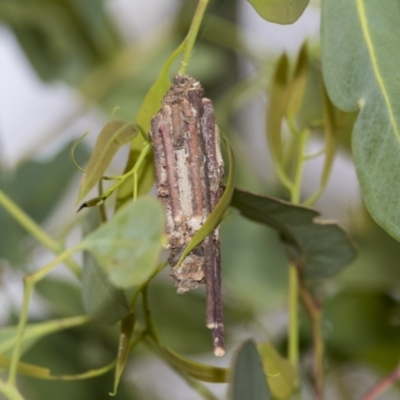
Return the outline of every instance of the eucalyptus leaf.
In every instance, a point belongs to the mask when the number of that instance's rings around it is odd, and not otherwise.
[[[271,393],[274,399],[279,400],[290,400],[296,387],[296,373],[293,367],[288,360],[283,358],[274,347],[271,343],[260,343],[258,346],[258,351],[260,355]]]
[[[322,3],[322,64],[324,80],[330,97],[336,106],[345,111],[360,110],[352,135],[352,145],[354,160],[363,195],[368,209],[376,222],[400,241],[400,222],[398,210],[398,200],[400,196],[399,164],[400,154],[400,93],[396,84],[400,81],[400,53],[394,49],[400,48],[400,3],[395,1],[382,3],[371,0],[356,0],[352,1],[340,0],[327,0]]]
[[[229,390],[229,400],[268,400],[272,398],[269,390],[261,361],[255,343],[251,340],[246,340],[240,347],[236,355],[233,367],[233,373]]]
[[[115,371],[114,386],[112,396],[116,395],[118,386],[130,352],[130,342],[134,330],[135,322],[135,314],[131,312],[128,316],[121,321],[120,334],[118,350],[117,362]]]
[[[265,224],[277,230],[285,243],[289,244],[294,251],[290,251],[291,258],[303,271],[305,277],[315,279],[331,277],[352,262],[356,256],[355,244],[345,231],[334,221],[318,220],[320,214],[314,209],[296,205],[276,198],[258,195],[235,189],[231,205],[239,210],[243,216],[251,220]]]
[[[81,201],[90,190],[99,182],[113,158],[121,146],[131,141],[137,136],[138,130],[134,123],[115,120],[106,124],[100,133],[96,142],[96,144],[82,179],[78,201]]]
[[[150,129],[151,118],[155,115],[161,106],[162,99],[171,85],[169,77],[169,72],[173,63],[179,55],[183,52],[185,40],[180,45],[169,57],[164,64],[159,74],[157,79],[146,95],[135,119],[136,123],[146,132]],[[139,185],[138,190],[138,194],[145,194],[149,191],[153,184],[155,179],[155,175],[153,159],[153,154],[151,151],[145,158],[143,165],[138,174],[138,181]],[[124,172],[131,170],[137,160],[145,142],[145,140],[141,135],[136,141],[132,142],[129,158]],[[120,186],[117,196],[117,209],[132,197],[132,185],[127,182]]]
[[[163,353],[167,359],[181,370],[185,372],[190,376],[196,379],[207,382],[218,383],[225,383],[229,381],[229,369],[221,368],[213,366],[200,363],[186,358],[180,355],[167,347],[163,347]]]
[[[89,253],[85,251],[84,258],[84,265],[82,279],[82,291],[83,303],[85,310],[92,318],[108,325],[112,325],[129,315],[131,311],[124,291],[116,288],[110,283],[105,273],[97,263],[93,256]]]
[[[281,24],[291,24],[298,20],[304,11],[308,4],[310,0],[248,0],[250,3],[261,17],[270,22]]]
[[[154,271],[162,248],[166,241],[164,214],[161,203],[155,198],[149,197],[143,197],[120,208],[112,219],[87,236],[80,245],[81,248],[90,251],[107,276],[111,283],[120,289],[144,284]]]

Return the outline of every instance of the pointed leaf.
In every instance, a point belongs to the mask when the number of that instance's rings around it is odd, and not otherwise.
[[[120,336],[118,350],[117,362],[115,371],[114,386],[112,396],[116,395],[119,382],[127,361],[130,352],[130,348],[129,344],[134,330],[135,322],[135,314],[131,313],[125,318],[121,322],[120,332]]]
[[[356,253],[355,244],[341,227],[335,221],[325,221],[316,219],[320,214],[313,209],[295,205],[285,201],[265,196],[261,196],[235,189],[231,205],[239,210],[243,216],[257,222],[263,223],[275,229],[280,233],[283,240],[290,245],[295,251],[290,253],[294,262],[303,269],[305,277],[314,279],[331,277],[354,260]]]
[[[111,220],[87,236],[81,244],[81,248],[90,251],[113,285],[120,288],[125,288],[145,283],[153,272],[165,241],[165,225],[163,208],[160,202],[155,198],[143,197],[122,207]]]
[[[296,373],[289,361],[280,356],[280,355],[271,343],[262,343],[258,345],[258,350],[260,355],[271,393],[274,399],[279,400],[290,400],[296,387]]]
[[[129,315],[131,311],[124,291],[116,288],[110,283],[104,271],[99,266],[91,254],[85,251],[84,258],[84,265],[82,279],[82,290],[83,302],[85,310],[92,318],[108,325],[112,325]]]
[[[308,4],[310,0],[248,0],[250,3],[261,17],[268,21],[281,24],[291,24],[295,22],[301,16]]]
[[[150,128],[151,118],[155,115],[161,106],[161,101],[171,84],[169,77],[169,72],[173,63],[182,52],[184,48],[185,41],[183,41],[177,49],[172,53],[163,66],[157,79],[147,94],[136,117],[136,123],[147,133]],[[143,165],[138,174],[139,194],[147,194],[154,182],[155,178],[153,155],[151,151],[145,158]],[[144,138],[141,136],[131,144],[131,150],[127,164],[125,168],[125,172],[131,170],[137,160],[145,142]],[[117,209],[132,197],[132,184],[127,182],[122,185],[118,191],[117,200]]]
[[[229,378],[229,369],[221,368],[213,366],[200,363],[183,357],[167,347],[163,347],[163,351],[166,358],[181,370],[185,372],[190,376],[194,378],[205,382],[220,383],[224,383],[228,382]]]
[[[78,201],[81,201],[85,196],[103,176],[106,170],[116,153],[123,145],[133,140],[137,135],[138,131],[134,123],[114,120],[106,124],[100,133],[82,179]]]
[[[233,373],[229,390],[229,400],[268,400],[272,398],[269,390],[261,361],[255,344],[251,339],[242,344],[237,353],[233,367]]]
[[[322,60],[323,74],[329,95],[336,106],[345,111],[360,109],[353,131],[352,144],[354,160],[364,199],[373,219],[398,240],[400,240],[400,221],[398,217],[398,200],[400,196],[399,164],[400,154],[400,93],[397,85],[400,80],[400,54],[395,50],[400,48],[400,8],[398,2],[393,1],[382,3],[371,0],[327,0],[322,3]]]

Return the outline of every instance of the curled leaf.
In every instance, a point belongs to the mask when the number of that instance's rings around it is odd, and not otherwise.
[[[166,358],[173,364],[185,372],[190,376],[194,378],[205,382],[220,383],[225,383],[229,381],[229,369],[221,368],[213,366],[200,363],[183,357],[167,347],[163,347],[163,352]]]
[[[134,330],[135,322],[135,313],[131,313],[121,321],[120,334],[118,351],[117,362],[115,372],[114,384],[114,388],[112,396],[116,395],[119,382],[127,361],[130,352],[130,348],[129,344]]]
[[[96,142],[96,144],[82,179],[78,201],[81,201],[86,195],[96,184],[102,177],[113,158],[121,146],[133,140],[138,135],[138,129],[134,123],[115,120],[106,124],[102,130]]]
[[[281,235],[283,241],[289,245],[292,250],[290,255],[293,262],[301,268],[305,277],[314,279],[331,277],[353,261],[356,256],[356,248],[353,241],[344,230],[335,221],[326,221],[318,219],[320,214],[314,209],[296,205],[279,199],[255,194],[235,189],[231,205],[239,210],[243,216],[257,222],[265,224],[277,230]]]
[[[258,350],[260,355],[271,393],[276,400],[290,400],[296,387],[296,373],[293,367],[288,360],[283,358],[277,351],[271,343],[260,343],[258,346]]]
[[[157,112],[161,105],[161,101],[171,84],[169,77],[169,72],[173,63],[182,52],[184,48],[185,40],[180,45],[168,58],[162,68],[155,82],[148,92],[137,115],[135,120],[141,131],[142,135],[131,144],[131,149],[128,161],[124,171],[127,172],[133,168],[139,156],[144,144],[148,141],[147,135],[143,135],[142,131],[149,132],[151,119]],[[138,195],[147,194],[154,183],[155,179],[153,156],[151,151],[145,158],[142,167],[138,174]],[[132,185],[127,182],[120,186],[117,196],[117,209],[132,197]]]

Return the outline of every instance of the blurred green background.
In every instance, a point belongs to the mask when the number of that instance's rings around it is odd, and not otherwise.
[[[60,113],[40,129],[36,138],[30,137],[30,126],[36,126],[32,118],[23,121],[26,138],[32,145],[13,158],[1,149],[0,187],[29,215],[53,235],[73,242],[79,234],[80,217],[76,217],[74,204],[79,174],[68,158],[71,142],[88,128],[100,126],[114,113],[120,119],[133,120],[147,91],[155,80],[164,61],[186,34],[196,5],[195,1],[146,2],[141,0],[126,1],[72,0],[0,0],[0,41],[13,37],[39,89],[60,85],[78,100],[61,103]],[[323,331],[326,342],[326,365],[329,399],[355,399],[381,375],[387,373],[398,364],[400,351],[400,271],[398,264],[400,245],[377,226],[369,216],[360,199],[351,161],[350,129],[342,129],[340,155],[333,172],[332,183],[317,205],[327,218],[337,218],[352,234],[359,246],[359,258],[333,280],[315,283],[314,288],[324,303]],[[235,345],[246,336],[275,343],[285,355],[286,335],[286,296],[287,262],[277,234],[273,230],[245,220],[233,211],[222,223],[223,286],[225,306],[228,355],[221,361],[212,359],[209,332],[204,326],[204,291],[200,289],[179,298],[167,273],[161,275],[150,285],[150,304],[163,341],[176,351],[202,361],[227,365]],[[215,0],[210,3],[188,72],[201,82],[215,106],[220,125],[233,143],[238,165],[237,187],[275,196],[282,194],[271,169],[264,132],[265,95],[273,66],[283,46],[279,32],[246,8],[247,2]],[[25,356],[26,361],[49,367],[56,373],[76,373],[100,366],[115,358],[118,344],[118,328],[92,324],[49,336],[37,343]],[[0,278],[1,326],[16,324],[22,295],[21,277],[25,272],[38,269],[50,256],[0,207]],[[195,399],[200,398],[143,346],[139,346],[130,359],[116,399]],[[32,308],[32,322],[83,313],[79,284],[66,274],[57,273],[39,284]],[[23,394],[30,400],[63,399],[107,399],[112,388],[113,374],[80,382],[50,382],[26,378],[20,379]],[[311,382],[311,351],[310,330],[306,316],[302,314],[301,351],[304,382]],[[23,148],[24,136],[13,126],[5,125],[0,132],[0,143],[19,139]],[[79,148],[75,157],[82,166],[86,163],[93,142],[92,138]],[[5,105],[13,89],[6,85],[7,76],[2,75],[1,105]],[[319,13],[318,6],[313,3],[307,17],[294,24],[306,26]],[[294,55],[300,41],[296,31],[287,28],[287,43],[293,40]],[[250,28],[252,19],[270,29],[265,36]],[[318,113],[319,104],[311,96],[306,111]],[[318,38],[314,38],[312,48],[318,66]],[[113,168],[123,168],[125,156],[122,152]],[[312,185],[312,171],[307,170],[305,190]],[[210,385],[222,399],[225,386]],[[135,29],[134,23],[142,18],[149,24]],[[276,41],[276,49],[263,47],[263,43]],[[398,398],[399,394],[394,391],[382,399]],[[46,115],[47,109],[41,109],[36,116]],[[131,21],[125,13],[135,16]]]

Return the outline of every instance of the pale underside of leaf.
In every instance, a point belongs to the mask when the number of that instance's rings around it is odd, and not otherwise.
[[[143,197],[120,208],[112,219],[87,236],[81,244],[81,248],[90,251],[113,285],[120,288],[125,288],[143,284],[152,274],[158,262],[159,255],[165,242],[165,223],[162,205],[156,198],[148,197]]]

